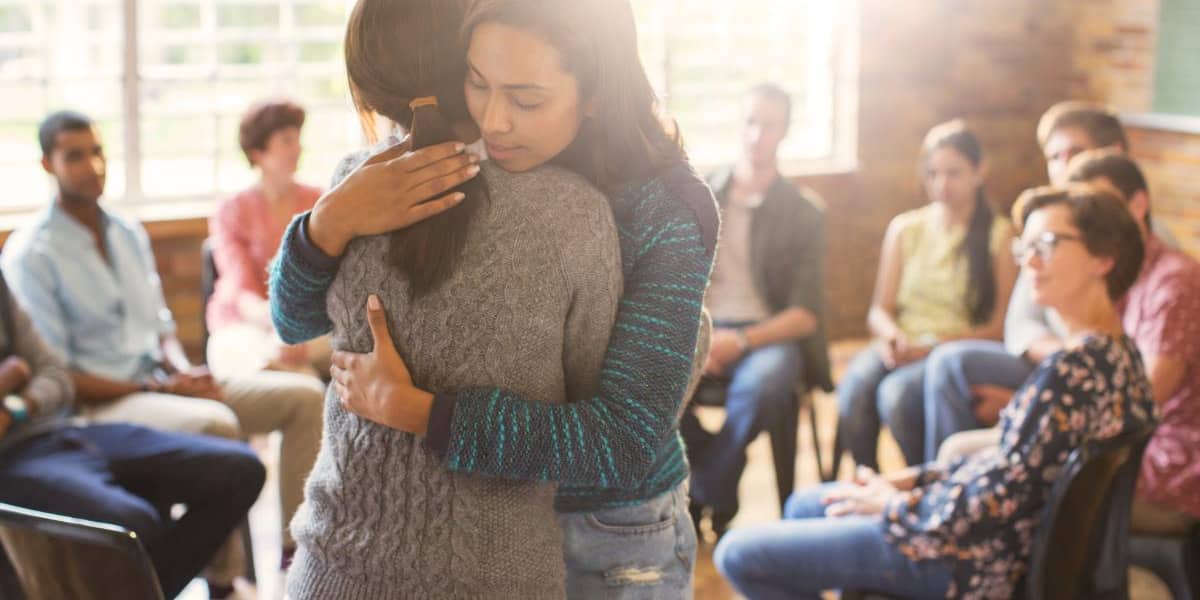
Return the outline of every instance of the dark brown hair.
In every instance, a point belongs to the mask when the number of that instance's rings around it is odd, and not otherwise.
[[[1142,267],[1145,250],[1140,230],[1124,201],[1109,190],[1084,184],[1073,184],[1066,187],[1047,186],[1025,190],[1014,205],[1014,216],[1018,216],[1022,229],[1033,212],[1053,205],[1065,205],[1070,212],[1073,224],[1080,232],[1081,241],[1091,255],[1113,259],[1113,267],[1104,277],[1109,298],[1115,302],[1121,298],[1135,282]]]
[[[1102,105],[1078,101],[1065,101],[1054,105],[1044,113],[1038,123],[1037,134],[1039,145],[1044,149],[1050,137],[1055,131],[1065,128],[1074,127],[1084,130],[1096,148],[1117,146],[1124,151],[1128,151],[1129,143],[1123,127],[1115,111]]]
[[[975,203],[962,247],[968,261],[968,301],[971,320],[974,324],[986,323],[991,317],[996,305],[997,289],[991,252],[991,233],[994,217],[991,206],[986,197],[984,188],[981,184],[976,190]],[[933,127],[928,133],[922,147],[922,163],[927,162],[931,154],[937,149],[946,148],[958,153],[978,170],[983,160],[982,148],[976,136],[970,131],[962,120],[956,119]]]
[[[38,129],[39,142],[43,157],[50,157],[54,149],[58,134],[67,131],[80,131],[89,130],[94,127],[94,122],[90,117],[78,112],[67,110],[61,110],[53,113],[44,118]]]
[[[416,149],[454,139],[451,123],[469,120],[462,91],[465,74],[465,50],[459,34],[465,9],[465,0],[359,0],[349,18],[345,42],[345,55],[352,98],[369,139],[374,137],[374,115],[379,115],[408,128],[410,148]],[[391,234],[389,254],[390,262],[408,278],[412,295],[416,299],[444,282],[459,267],[472,218],[487,199],[485,180],[481,174],[452,191],[462,191],[466,197],[457,207]],[[438,103],[414,109],[409,104],[420,97],[435,97]]]
[[[1129,202],[1137,192],[1149,192],[1146,179],[1136,162],[1124,153],[1109,149],[1094,149],[1079,154],[1070,161],[1068,168],[1068,181],[1084,183],[1097,178],[1103,178],[1113,184]],[[1144,221],[1146,226],[1150,227],[1151,217],[1148,206]]]
[[[239,144],[249,164],[256,166],[250,154],[252,150],[264,151],[270,138],[276,132],[291,127],[302,128],[306,117],[305,110],[297,104],[287,100],[271,100],[258,103],[252,106],[243,114],[239,126]]]
[[[629,0],[478,0],[465,18],[463,36],[468,42],[475,27],[488,22],[504,24],[538,35],[561,53],[564,69],[572,74],[578,82],[581,101],[595,106],[594,116],[585,119],[577,138],[553,161],[584,176],[601,190],[612,193],[631,183],[653,175],[672,164],[685,160],[679,136],[669,133],[658,112],[658,101],[643,67],[638,51],[636,25]]]

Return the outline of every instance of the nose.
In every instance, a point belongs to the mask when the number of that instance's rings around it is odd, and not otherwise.
[[[89,165],[91,166],[93,173],[97,176],[104,176],[106,171],[106,163],[104,157],[96,155],[89,160]]]
[[[1026,249],[1020,261],[1022,267],[1036,271],[1041,269],[1045,264],[1040,254],[1037,249],[1032,247]]]
[[[483,118],[480,124],[481,131],[485,134],[501,134],[510,132],[512,129],[512,124],[509,112],[503,99],[490,95],[484,108]]]

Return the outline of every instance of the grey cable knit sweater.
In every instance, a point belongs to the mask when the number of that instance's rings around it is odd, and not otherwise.
[[[561,402],[593,394],[622,287],[618,241],[607,199],[578,176],[550,166],[519,175],[483,164],[491,200],[472,223],[462,268],[446,283],[414,304],[409,300],[405,278],[387,264],[387,236],[362,238],[350,243],[327,299],[335,348],[367,353],[373,345],[364,312],[368,294],[379,294],[387,312],[392,336],[419,387],[432,391],[473,386],[508,388],[544,402]],[[294,600],[434,598],[561,598],[565,595],[562,541],[554,510],[555,484],[515,481],[449,472],[418,437],[367,422],[343,410],[332,392],[327,396],[323,445],[307,485],[306,502],[291,525],[300,550],[289,574],[288,591]],[[363,154],[343,162],[336,180],[365,158]]]

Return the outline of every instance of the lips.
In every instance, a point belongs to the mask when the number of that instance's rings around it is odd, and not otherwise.
[[[513,156],[520,150],[520,146],[507,146],[494,143],[489,141],[485,141],[486,150],[489,157],[494,160],[504,160]]]

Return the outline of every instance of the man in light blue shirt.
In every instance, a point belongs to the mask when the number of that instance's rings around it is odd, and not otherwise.
[[[249,377],[217,382],[204,367],[190,364],[175,333],[175,325],[164,298],[149,239],[142,225],[101,208],[106,165],[101,136],[90,119],[77,113],[61,112],[46,118],[40,129],[44,169],[56,179],[58,192],[52,204],[6,242],[0,260],[13,293],[25,307],[47,343],[67,358],[83,416],[95,422],[129,422],[162,429],[240,438],[244,433],[282,432],[280,491],[282,504],[283,552],[285,561],[294,547],[286,527],[303,497],[303,483],[319,449],[325,386],[315,377],[293,373],[261,372]]]

